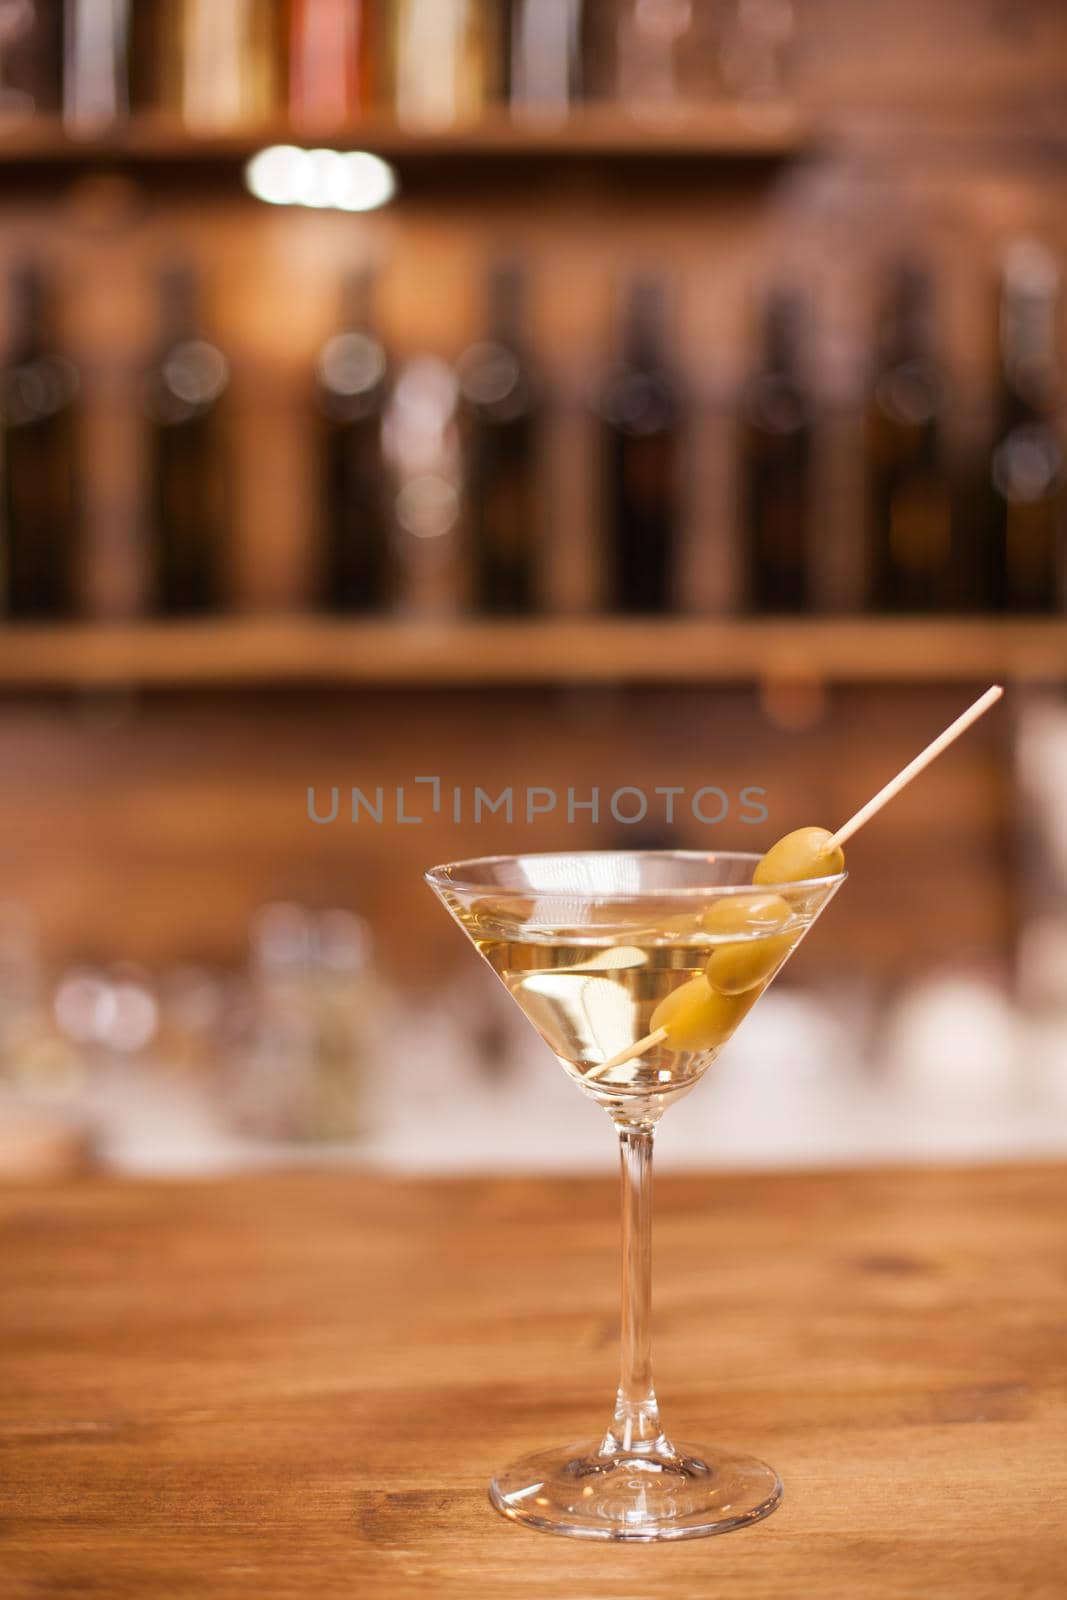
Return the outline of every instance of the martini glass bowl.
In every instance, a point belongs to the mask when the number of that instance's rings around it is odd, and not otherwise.
[[[480,858],[433,868],[426,880],[499,977],[576,1086],[604,1107],[618,1128],[622,1172],[622,1264],[621,1371],[613,1415],[602,1437],[528,1455],[499,1472],[490,1485],[490,1500],[508,1518],[539,1529],[586,1539],[646,1542],[726,1532],[769,1514],[781,1499],[782,1486],[774,1470],[753,1457],[713,1446],[671,1441],[664,1429],[651,1377],[651,1165],[655,1130],[666,1109],[692,1089],[840,886],[846,874],[754,889],[751,877],[761,857],[741,852],[646,851],[533,854]]]

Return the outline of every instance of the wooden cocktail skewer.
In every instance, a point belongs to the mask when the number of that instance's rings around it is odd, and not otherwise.
[[[827,853],[844,844],[1001,698],[1004,689],[999,685],[993,685],[880,790],[838,830],[826,840],[822,847]],[[668,1037],[669,1029],[662,1026],[614,1056],[590,1068],[583,1076],[587,1082],[645,1053]]]
[[[1001,685],[993,685],[907,765],[825,842],[824,849],[829,851],[845,843],[1002,697],[1003,689]]]

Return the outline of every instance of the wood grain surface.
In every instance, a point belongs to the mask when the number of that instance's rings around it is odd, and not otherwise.
[[[780,1468],[787,1499],[768,1522],[721,1538],[663,1547],[592,1547],[511,1527],[488,1508],[484,1487],[492,1468],[527,1448],[591,1435],[603,1424],[615,1374],[615,1194],[606,1182],[509,1180],[417,1183],[337,1171],[196,1185],[96,1182],[0,1194],[0,1323],[5,1378],[0,1403],[0,1596],[7,1597],[433,1597],[565,1597],[882,1600],[898,1597],[1061,1597],[1067,1590],[1067,1236],[1067,1168],[668,1179],[657,1190],[656,1365],[668,1423],[684,1435],[752,1448]]]

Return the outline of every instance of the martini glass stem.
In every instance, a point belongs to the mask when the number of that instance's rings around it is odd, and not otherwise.
[[[621,1374],[613,1420],[603,1442],[602,1454],[615,1454],[619,1452],[650,1453],[665,1445],[652,1378],[651,1345],[651,1197],[653,1137],[652,1127],[619,1127],[622,1186],[622,1251]]]

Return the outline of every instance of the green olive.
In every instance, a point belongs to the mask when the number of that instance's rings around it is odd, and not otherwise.
[[[803,827],[784,836],[766,852],[753,873],[753,882],[762,885],[790,884],[810,879],[836,875],[844,870],[844,854],[840,846],[828,851],[825,847],[827,840],[833,836],[828,830],[816,827]]]
[[[779,895],[765,893],[724,896],[712,904],[703,915],[703,927],[706,932],[719,935],[772,933],[780,929],[790,920],[792,913],[788,902]]]
[[[650,1032],[664,1027],[667,1031],[666,1048],[678,1052],[705,1052],[722,1045],[729,1037],[755,998],[754,994],[730,996],[712,990],[704,976],[700,975],[681,985],[662,1000],[653,1013],[650,1024]]]
[[[771,894],[723,896],[709,908],[704,917],[705,930],[714,934],[749,934],[754,936],[746,941],[719,946],[709,955],[704,974],[713,988],[727,995],[741,994],[765,982],[791,950],[793,935],[780,932],[791,919],[792,909],[782,897]]]
[[[712,952],[705,967],[705,976],[712,987],[727,996],[736,996],[754,990],[766,982],[789,953],[794,941],[790,933],[767,936],[739,943],[723,945]]]

